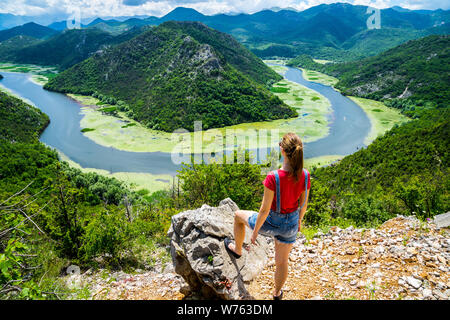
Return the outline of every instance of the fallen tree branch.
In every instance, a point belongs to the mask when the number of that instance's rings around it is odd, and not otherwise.
[[[19,195],[27,189],[34,181],[31,181],[27,186],[20,191],[10,197],[0,204],[0,206],[1,206],[6,203],[13,198]],[[19,202],[13,205],[9,206],[8,206],[5,208],[9,207],[14,206],[22,201],[19,201]]]
[[[46,234],[45,232],[41,230],[39,226],[21,209],[18,210],[35,226],[38,230],[44,234]]]

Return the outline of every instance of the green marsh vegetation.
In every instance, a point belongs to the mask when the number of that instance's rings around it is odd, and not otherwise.
[[[67,95],[86,106],[81,109],[84,116],[80,123],[81,127],[97,129],[91,132],[86,132],[86,136],[98,143],[105,146],[111,146],[121,150],[140,152],[151,152],[156,151],[171,152],[176,145],[175,141],[171,139],[171,134],[157,130],[150,129],[130,117],[132,112],[126,104],[120,101],[111,100],[106,96],[95,93],[93,97],[74,94]],[[252,131],[264,129],[279,129],[281,135],[290,131],[298,132],[304,136],[305,141],[313,141],[326,135],[328,131],[327,124],[327,114],[331,111],[329,101],[322,96],[318,96],[316,92],[298,84],[282,79],[271,86],[281,92],[273,93],[298,113],[300,117],[270,121],[247,123],[216,129],[203,130],[204,137],[210,136],[214,137],[218,134],[222,135],[225,140],[229,137],[230,133],[235,133],[238,137]],[[178,134],[186,142],[184,146],[185,150],[193,150],[193,133]],[[204,139],[203,149],[207,149],[223,147],[220,141],[215,139],[209,140]],[[102,106],[108,110],[117,107],[114,116],[100,111],[97,105],[103,100]],[[233,148],[233,145],[225,145],[227,149]],[[315,120],[321,121],[319,126]],[[109,105],[112,101],[116,105]],[[306,112],[309,116],[303,117]],[[118,117],[123,121],[117,121]]]
[[[0,63],[0,71],[11,72],[31,73],[31,79],[37,83],[43,85],[50,79],[56,76],[57,72],[56,68],[49,66],[42,66],[30,64],[22,64],[4,63]]]

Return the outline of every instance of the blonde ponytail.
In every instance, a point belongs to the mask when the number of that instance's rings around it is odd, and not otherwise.
[[[290,174],[295,177],[297,182],[301,176],[302,171],[304,163],[303,158],[303,144],[300,138],[294,133],[287,133],[283,138],[280,145],[286,153],[287,159],[292,170]]]

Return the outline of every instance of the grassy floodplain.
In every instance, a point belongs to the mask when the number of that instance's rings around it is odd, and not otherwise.
[[[354,102],[360,106],[367,115],[371,123],[371,128],[369,133],[365,139],[364,143],[368,145],[379,136],[383,135],[387,131],[391,129],[396,124],[400,124],[409,120],[408,118],[395,109],[387,107],[383,102],[367,99],[357,97],[349,96]],[[319,72],[305,69],[301,69],[306,80],[315,82],[334,87],[339,80],[338,79]]]
[[[298,84],[285,80],[281,80],[273,86],[272,91],[286,103],[298,110],[299,117],[292,119],[283,119],[263,122],[245,123],[228,127],[203,131],[203,145],[201,149],[194,145],[194,133],[181,133],[173,134],[149,129],[120,112],[115,116],[102,113],[99,109],[110,106],[106,105],[98,106],[99,100],[95,98],[72,94],[67,95],[83,105],[81,112],[84,116],[80,123],[82,128],[95,129],[83,133],[97,143],[105,146],[127,151],[138,152],[172,152],[177,145],[180,151],[187,152],[193,151],[197,152],[220,151],[225,144],[225,150],[232,150],[236,143],[230,139],[234,136],[239,140],[250,133],[257,136],[258,130],[270,130],[275,129],[279,130],[279,136],[272,139],[270,132],[267,141],[258,141],[260,147],[269,147],[271,144],[270,140],[277,140],[284,134],[290,131],[298,132],[304,138],[304,142],[311,142],[326,136],[329,132],[327,115],[331,112],[330,101],[316,92]],[[277,72],[283,73],[287,69],[284,67],[274,66]]]
[[[0,71],[8,72],[31,73],[31,80],[40,85],[44,85],[48,81],[49,77],[57,74],[57,69],[53,67],[48,67],[29,64],[20,64],[4,63],[0,63]]]
[[[371,123],[371,129],[364,142],[367,146],[368,145],[379,136],[383,135],[387,131],[391,129],[395,124],[400,124],[410,120],[408,118],[401,114],[399,110],[387,107],[384,103],[378,101],[367,99],[351,96],[348,97],[359,105],[366,113]]]
[[[323,84],[325,85],[334,87],[339,80],[338,79],[328,75],[321,73],[321,72],[299,68],[303,71],[303,75],[306,80]]]
[[[277,91],[279,87],[284,92],[273,92],[287,104],[297,109],[300,116],[294,119],[278,120],[268,122],[246,123],[219,129],[213,129],[203,132],[203,151],[210,151],[219,150],[221,145],[220,140],[214,140],[221,133],[225,143],[230,136],[226,130],[234,129],[238,140],[240,135],[239,130],[243,131],[242,136],[250,131],[279,129],[279,137],[290,131],[295,131],[302,135],[306,143],[328,135],[328,120],[327,116],[331,111],[330,101],[316,92],[298,84],[285,80],[281,80],[273,86],[273,90]],[[172,138],[170,133],[163,132],[149,129],[120,112],[115,116],[102,113],[99,109],[111,106],[103,104],[98,106],[99,100],[92,97],[71,94],[67,95],[82,104],[81,112],[84,116],[80,124],[82,128],[94,129],[82,133],[99,144],[123,150],[137,152],[172,152],[177,144]],[[171,175],[155,175],[144,173],[116,173],[112,174],[104,170],[88,169],[82,168],[77,164],[65,158],[71,166],[77,167],[86,172],[93,171],[108,176],[112,176],[131,185],[137,190],[146,189],[152,192],[170,187],[172,179]],[[332,155],[305,160],[305,166],[309,168],[327,165],[343,157],[339,155]],[[182,144],[182,151],[194,150],[194,132],[184,134],[177,134],[177,138],[187,142],[190,138],[191,144]],[[288,70],[284,67],[274,66],[275,70],[281,74]],[[260,142],[260,146],[269,146],[270,136],[265,143]],[[232,149],[233,145],[226,144],[227,148]],[[211,138],[211,142],[205,141],[206,138]]]
[[[85,168],[81,166],[77,163],[71,160],[65,155],[62,152],[58,151],[59,156],[61,160],[67,162],[71,167],[79,169],[85,173],[93,172],[107,177],[113,177],[125,183],[131,190],[138,191],[143,189],[148,190],[150,194],[156,191],[167,189],[172,185],[173,176],[166,174],[156,174],[133,172],[120,172],[112,173],[106,170],[91,168]]]

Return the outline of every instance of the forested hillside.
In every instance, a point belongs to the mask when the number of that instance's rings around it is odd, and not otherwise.
[[[433,34],[448,34],[450,27],[450,16],[447,10],[405,10],[401,8],[387,8],[380,11],[382,29],[367,29],[367,19],[372,15],[367,12],[367,6],[344,3],[320,4],[303,11],[287,10],[264,10],[251,14],[227,15],[229,14],[205,15],[191,8],[178,7],[162,17],[130,18],[124,21],[113,19],[107,20],[98,18],[86,25],[81,23],[82,28],[86,30],[96,29],[114,36],[145,26],[150,27],[169,21],[199,21],[214,29],[224,32],[234,37],[258,56],[266,58],[275,56],[292,58],[300,54],[307,54],[317,58],[336,61],[351,61],[374,55],[407,41]],[[0,40],[4,31],[4,39],[18,35],[46,38],[50,33],[67,29],[67,21],[61,21],[50,24],[49,28],[31,23],[6,30],[0,32]],[[30,58],[26,53],[21,59]],[[93,46],[98,40],[93,39],[95,43],[86,46]],[[4,59],[0,54],[0,60]]]
[[[335,86],[346,94],[353,95],[379,100],[384,99],[403,98],[415,101],[422,100],[433,102],[437,105],[447,105],[450,100],[450,77],[448,71],[450,67],[450,36],[430,36],[417,40],[413,40],[374,57],[351,63],[334,65],[329,67],[328,71],[339,77],[340,82]]]
[[[106,178],[94,173],[84,174],[59,161],[57,153],[36,140],[49,118],[33,107],[5,93],[0,92],[0,273],[0,298],[29,299],[61,299],[71,293],[59,279],[62,270],[72,263],[76,263],[83,268],[95,266],[108,266],[137,267],[150,262],[138,252],[164,241],[161,235],[165,234],[170,215],[163,214],[164,210],[154,204],[149,207],[141,195],[131,192],[118,180]]]
[[[371,224],[375,225],[395,216],[395,214],[412,215],[425,219],[450,210],[449,160],[450,140],[450,109],[428,110],[422,113],[421,117],[388,131],[384,136],[378,138],[366,148],[346,157],[336,165],[314,170],[314,187],[311,193],[311,205],[312,211],[307,220],[317,223],[325,223],[332,218],[348,219],[360,225]]]
[[[143,31],[145,29],[135,28],[130,30],[119,35],[114,35],[96,28],[90,29],[77,29],[67,30],[48,39],[37,43],[29,42],[28,45],[22,45],[21,38],[11,39],[10,43],[4,42],[0,42],[0,62],[7,62],[33,64],[58,67],[60,70],[64,70],[84,60],[97,52],[132,38]],[[9,50],[2,49],[4,47]],[[29,40],[28,38],[23,40]]]
[[[25,142],[36,141],[39,135],[49,123],[49,117],[39,110],[25,103],[21,100],[10,95],[0,90],[0,141],[16,142],[14,141]],[[0,79],[2,79],[1,74]]]
[[[213,30],[203,24],[194,22],[167,22],[109,50],[104,51],[61,73],[48,82],[44,88],[55,91],[108,96],[125,102],[128,106],[130,116],[151,128],[171,132],[176,129],[183,128],[192,131],[195,120],[202,120],[204,129],[220,127],[242,123],[293,117],[297,115],[296,111],[285,104],[267,89],[266,84],[270,84],[282,78],[229,36]]]
[[[2,42],[9,39],[19,35],[32,37],[40,39],[44,39],[54,35],[58,32],[47,27],[31,22],[20,26],[14,27],[10,29],[0,31],[0,42]]]
[[[432,36],[410,41],[373,57],[352,62],[322,65],[314,62],[310,57],[303,55],[291,60],[288,64],[321,71],[339,78],[336,88],[348,95],[353,95],[366,98],[386,101],[389,105],[407,110],[414,106],[447,107],[450,100],[450,78],[449,74],[450,62],[450,36]]]

